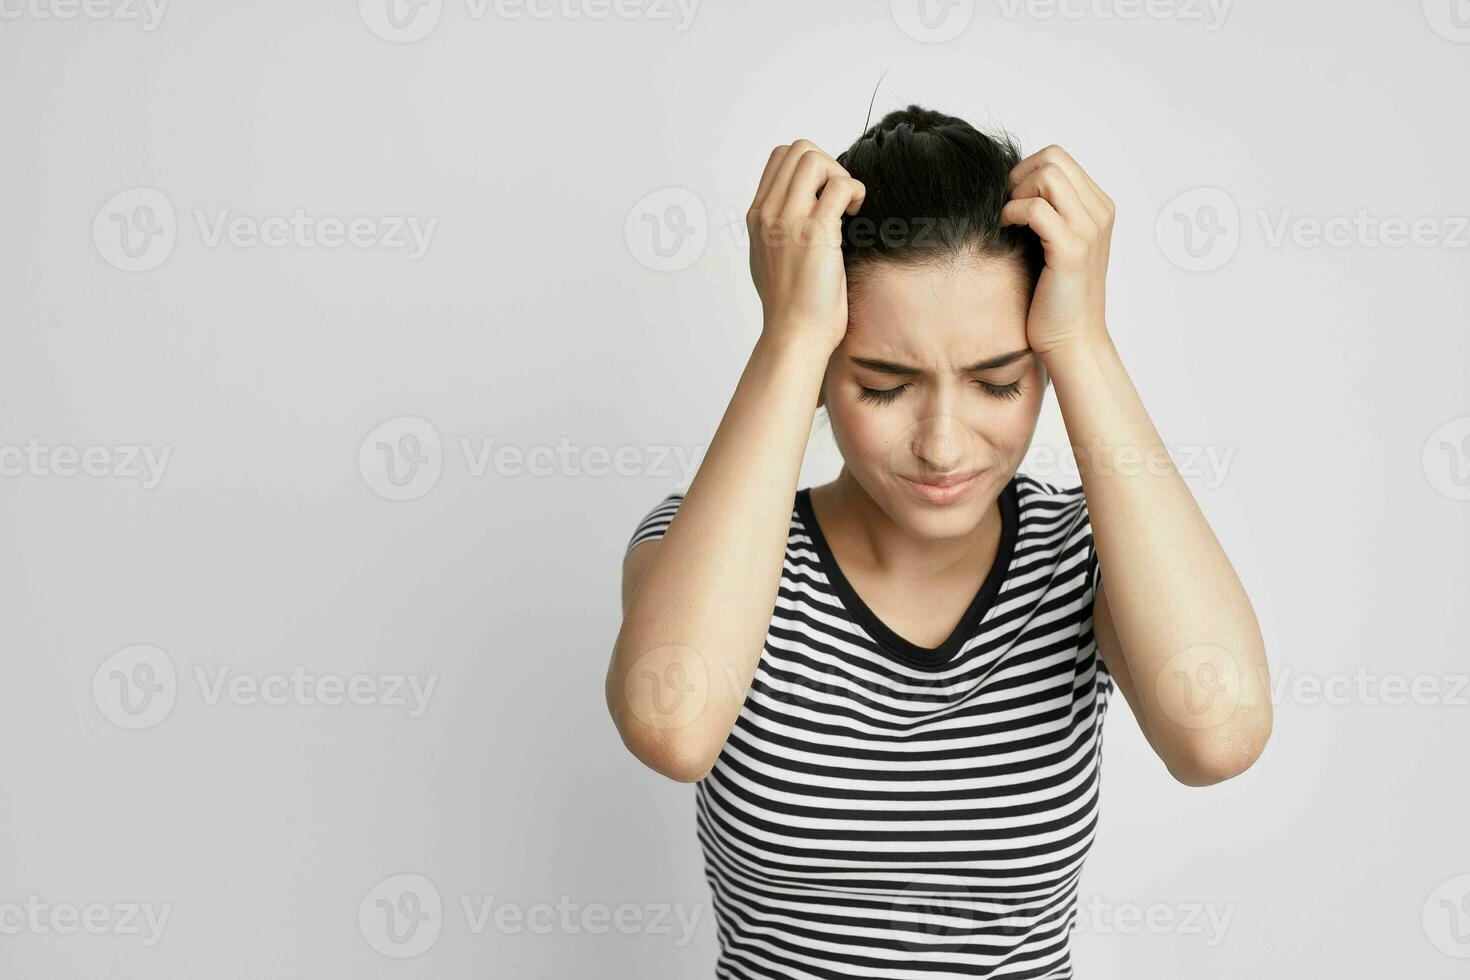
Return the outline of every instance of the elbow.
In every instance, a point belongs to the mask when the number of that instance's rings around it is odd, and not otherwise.
[[[622,694],[610,678],[605,690],[608,710],[624,746],[632,755],[650,769],[676,782],[693,783],[700,781],[711,772],[719,751],[711,752],[688,731],[649,723],[627,704]]]
[[[703,780],[713,768],[714,760],[705,754],[676,751],[672,752],[663,752],[655,753],[650,757],[640,757],[640,761],[659,774],[677,782],[689,784]]]
[[[1262,718],[1221,733],[1211,740],[1201,742],[1167,765],[1170,773],[1180,784],[1193,787],[1203,787],[1217,784],[1239,776],[1253,766],[1263,753],[1270,736],[1271,720],[1268,714]]]
[[[1251,765],[1253,760],[1246,760],[1231,756],[1220,755],[1212,757],[1192,757],[1187,760],[1176,762],[1168,767],[1171,775],[1178,782],[1189,787],[1204,787],[1217,784],[1240,775]]]
[[[624,745],[632,755],[650,769],[669,779],[682,783],[695,783],[706,777],[713,768],[715,756],[690,743],[687,739],[672,736],[668,733],[646,731],[637,726],[619,729]]]

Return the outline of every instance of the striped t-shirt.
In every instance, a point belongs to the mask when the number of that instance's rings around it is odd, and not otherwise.
[[[809,487],[796,493],[780,587],[764,647],[740,714],[711,772],[696,784],[697,827],[718,930],[717,977],[792,980],[844,978],[1072,977],[1069,942],[1075,923],[1079,876],[1097,826],[1103,722],[1114,684],[1094,644],[1092,613],[1099,569],[1082,488],[1063,489],[1017,472],[999,497],[1003,526],[996,563],[951,636],[939,648],[922,648],[895,633],[875,616],[839,570],[812,512]],[[684,494],[668,494],[638,525],[626,549],[665,533]]]

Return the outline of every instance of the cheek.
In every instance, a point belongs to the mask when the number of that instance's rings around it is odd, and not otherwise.
[[[1044,403],[1045,389],[1040,377],[1034,374],[1024,382],[1026,389],[1020,398],[1003,403],[1004,408],[992,412],[984,430],[990,438],[992,443],[1007,459],[1012,470],[1021,463],[1034,437],[1040,412]]]
[[[902,407],[896,404],[888,406],[872,406],[850,399],[839,399],[835,405],[829,399],[828,410],[834,437],[839,449],[846,460],[887,459],[893,444],[903,430],[906,416]]]
[[[1005,411],[995,414],[988,430],[992,435],[992,441],[997,445],[1012,450],[1028,445],[1035,430],[1041,403],[1040,398],[1024,397],[1008,405]]]

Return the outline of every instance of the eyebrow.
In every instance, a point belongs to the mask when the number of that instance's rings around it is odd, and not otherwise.
[[[926,373],[922,369],[879,359],[848,356],[852,363],[879,373],[909,377],[921,376]],[[982,371],[1006,366],[1033,353],[1030,347],[989,358],[966,367],[961,371],[968,372]]]

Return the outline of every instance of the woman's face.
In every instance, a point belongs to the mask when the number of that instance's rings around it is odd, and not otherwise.
[[[878,262],[849,295],[849,330],[828,364],[821,396],[848,472],[898,525],[921,537],[942,538],[967,534],[979,524],[1024,457],[1033,436],[1047,381],[1041,360],[1029,351],[1025,329],[1029,298],[1019,259],[961,259],[941,266],[909,268]],[[942,494],[915,484],[941,483],[973,475],[975,479]]]

